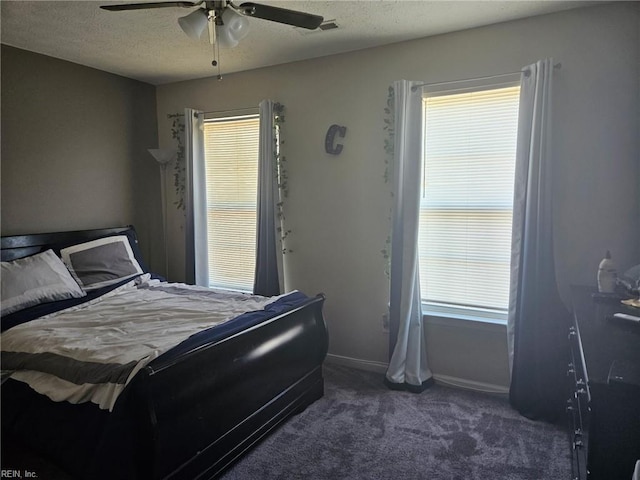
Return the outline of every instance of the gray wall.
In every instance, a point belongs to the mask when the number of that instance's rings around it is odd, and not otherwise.
[[[389,84],[400,78],[437,82],[516,71],[541,58],[552,57],[563,66],[555,75],[554,184],[555,238],[558,283],[566,301],[570,283],[594,284],[597,265],[608,248],[622,268],[640,262],[640,212],[639,87],[640,69],[639,4],[628,2],[579,9],[356,52],[229,75],[221,81],[211,78],[158,86],[158,126],[161,145],[171,146],[169,114],[190,107],[211,111],[253,106],[266,97],[286,104],[285,151],[289,165],[290,195],[286,211],[293,253],[286,256],[287,286],[311,293],[327,293],[326,315],[330,331],[330,354],[336,360],[382,370],[387,360],[387,335],[383,332],[381,319],[388,301],[388,285],[381,253],[389,228],[390,190],[384,181],[383,114]],[[504,389],[508,383],[505,326],[432,318],[426,327],[430,363],[439,378],[482,388]],[[174,279],[184,278],[183,215],[170,208],[171,270]],[[324,134],[334,122],[348,127],[343,153],[336,157],[324,154]]]
[[[2,45],[1,208],[1,230],[3,235],[136,224],[145,256],[157,265],[162,265],[162,245],[151,238],[161,238],[160,186],[159,169],[145,148],[157,146],[156,103],[154,86],[53,58]]]

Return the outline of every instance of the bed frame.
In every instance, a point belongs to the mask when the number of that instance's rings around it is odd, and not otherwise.
[[[323,395],[322,364],[327,353],[328,337],[322,313],[324,297],[319,295],[299,307],[227,338],[203,345],[168,361],[159,357],[138,373],[126,389],[126,397],[119,402],[111,415],[126,412],[127,421],[114,429],[133,446],[126,478],[177,479],[216,478],[243,454],[285,420],[305,408]],[[129,227],[2,237],[2,261],[19,258],[63,245],[78,243],[113,234],[135,234],[133,227]],[[55,430],[66,423],[68,412],[79,405],[60,405],[34,393],[41,398],[33,405],[41,405],[44,399],[53,413],[37,414],[38,428]],[[75,474],[88,475],[83,467],[74,469],[75,448],[91,437],[78,430],[78,445],[68,445],[69,458],[60,459],[59,465]],[[101,462],[112,464],[119,459],[101,457],[99,451],[92,462],[91,477],[102,470]],[[3,410],[3,436],[20,432],[6,432]],[[22,435],[21,441],[28,442],[35,435]],[[2,388],[4,409],[5,388],[11,381],[7,381]],[[45,455],[51,456],[51,452],[39,452]],[[100,448],[108,451],[109,444]]]

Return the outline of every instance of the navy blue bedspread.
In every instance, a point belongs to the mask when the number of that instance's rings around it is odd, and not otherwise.
[[[309,297],[299,291],[295,291],[265,306],[263,310],[250,311],[214,327],[204,330],[193,335],[160,356],[150,364],[152,366],[167,359],[167,357],[175,357],[192,350],[202,345],[214,342],[228,337],[245,330],[295,308],[303,305]]]

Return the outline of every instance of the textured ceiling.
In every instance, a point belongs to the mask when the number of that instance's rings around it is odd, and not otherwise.
[[[218,71],[211,64],[213,53],[206,34],[199,40],[190,40],[179,27],[176,19],[193,11],[185,8],[162,8],[111,13],[98,7],[104,4],[130,3],[126,0],[113,2],[87,1],[16,1],[0,0],[1,40],[4,44],[66,60],[157,85],[172,82],[216,75]],[[449,1],[389,0],[277,1],[267,0],[260,3],[323,15],[326,20],[335,20],[338,29],[309,31],[259,19],[250,19],[250,34],[234,49],[220,49],[220,69],[223,74],[355,50],[563,10],[600,2],[556,1]]]

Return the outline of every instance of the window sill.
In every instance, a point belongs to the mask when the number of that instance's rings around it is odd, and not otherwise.
[[[431,323],[440,323],[436,319],[451,319],[469,322],[473,322],[477,324],[486,324],[503,326],[507,325],[507,313],[476,310],[449,306],[428,304],[422,303],[422,310],[423,316]]]

